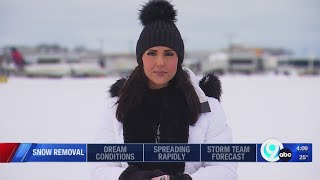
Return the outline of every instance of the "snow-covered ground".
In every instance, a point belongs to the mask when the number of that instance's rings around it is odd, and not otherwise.
[[[221,77],[223,87],[222,104],[229,122],[233,129],[235,143],[260,143],[269,138],[276,138],[285,143],[313,143],[313,163],[239,163],[239,180],[258,179],[266,180],[275,179],[289,179],[294,180],[307,179],[315,180],[320,178],[320,135],[320,81],[320,77],[287,77],[271,76],[225,76]],[[105,101],[107,97],[107,89],[117,78],[97,79],[36,79],[12,78],[6,84],[0,83],[0,142],[50,143],[94,143],[97,132],[101,113],[105,107]],[[0,164],[0,180],[23,179],[91,179],[91,175],[93,163],[11,163],[7,164]]]

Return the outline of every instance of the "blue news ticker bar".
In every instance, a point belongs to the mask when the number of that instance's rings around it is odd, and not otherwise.
[[[54,144],[21,143],[10,162],[116,162],[198,162],[267,162],[261,154],[261,144],[133,144]],[[291,153],[290,158],[287,162],[312,162],[312,143],[283,143],[283,148],[284,148]],[[275,162],[285,162],[281,158]]]

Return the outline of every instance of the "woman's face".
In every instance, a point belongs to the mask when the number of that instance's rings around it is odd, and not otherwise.
[[[143,54],[142,59],[143,63],[143,67],[145,74],[149,80],[149,88],[152,89],[159,89],[168,85],[169,81],[174,77],[177,71],[178,59],[177,53],[174,50],[164,46],[156,46],[149,49]]]

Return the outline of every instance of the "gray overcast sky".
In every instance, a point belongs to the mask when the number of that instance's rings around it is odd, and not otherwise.
[[[203,0],[171,0],[178,11],[177,25],[185,41],[187,50],[214,50],[228,46],[228,39],[226,34],[234,34],[233,43],[243,43],[250,46],[262,46],[283,47],[295,51],[297,55],[306,55],[312,53],[320,56],[320,0]],[[146,0],[37,0],[0,0],[0,46],[9,45],[35,45],[41,43],[57,43],[64,46],[71,47],[78,45],[83,45],[90,48],[99,49],[99,39],[104,39],[104,52],[134,51],[136,41],[142,29],[138,18],[137,11]]]

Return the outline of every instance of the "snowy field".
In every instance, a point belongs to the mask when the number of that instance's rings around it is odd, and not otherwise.
[[[222,102],[228,120],[233,129],[235,143],[260,143],[269,138],[276,138],[285,143],[313,143],[313,163],[239,163],[239,180],[268,180],[272,179],[309,180],[315,180],[320,179],[320,122],[320,77],[287,77],[271,76],[225,76],[221,77],[223,89]],[[94,143],[97,132],[101,113],[106,106],[105,101],[108,96],[106,92],[110,85],[117,78],[97,79],[34,79],[12,78],[6,84],[0,83],[0,142],[49,143]],[[47,179],[51,180],[62,179],[76,179],[83,180],[92,179],[91,173],[94,168],[95,163],[11,163],[7,164],[0,164],[0,180],[30,179]]]

